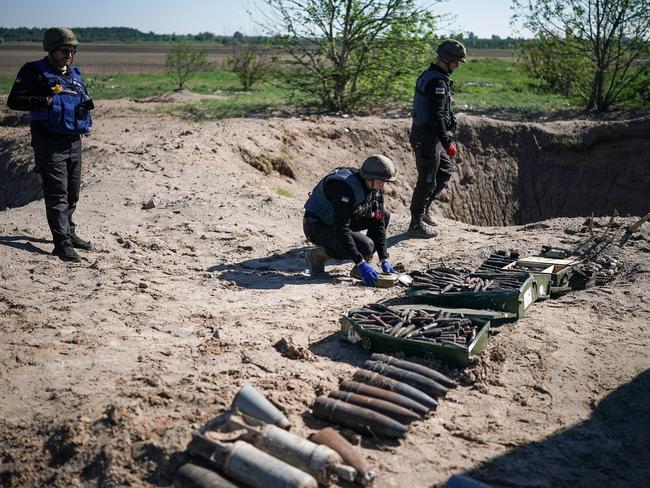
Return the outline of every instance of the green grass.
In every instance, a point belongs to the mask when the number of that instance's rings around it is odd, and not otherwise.
[[[283,188],[280,187],[276,189],[276,193],[280,196],[287,197],[293,197],[293,195],[290,190]]]
[[[452,77],[454,81],[454,105],[456,110],[465,109],[484,111],[507,109],[515,109],[525,111],[553,111],[579,108],[576,101],[563,96],[544,92],[538,82],[525,74],[520,64],[498,59],[476,59],[468,62],[455,71]],[[484,82],[488,82],[489,86],[479,86]]]

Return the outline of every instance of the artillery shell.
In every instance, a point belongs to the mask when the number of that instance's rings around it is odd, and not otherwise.
[[[430,409],[437,408],[438,402],[422,391],[403,382],[395,380],[374,372],[364,369],[358,369],[353,376],[354,380],[381,388],[393,391],[412,399]]]
[[[214,471],[191,463],[185,463],[178,471],[174,480],[174,486],[177,488],[237,488],[236,485],[227,480]]]
[[[363,456],[350,443],[331,427],[327,427],[310,436],[310,440],[315,443],[325,445],[337,452],[341,457],[345,463],[357,470],[358,474],[356,481],[363,486],[368,486],[373,482],[377,475],[376,471],[372,469]]]
[[[429,378],[414,372],[393,366],[377,361],[366,361],[363,366],[369,370],[379,373],[412,386],[434,397],[439,397],[447,394],[448,389],[439,383]]]
[[[323,420],[340,424],[353,429],[359,432],[373,435],[378,437],[393,438],[402,438],[406,433],[408,428],[395,420],[384,415],[362,407],[323,396],[319,396],[314,403],[313,410],[315,416]]]
[[[348,391],[359,394],[364,396],[376,398],[398,405],[423,416],[429,411],[428,407],[408,397],[392,391],[356,381],[344,380],[340,385],[340,389],[344,391]]]
[[[329,396],[336,399],[372,410],[387,416],[404,424],[420,419],[420,416],[414,412],[394,404],[390,402],[345,391],[334,391],[329,393]]]
[[[455,387],[459,385],[454,380],[443,374],[431,368],[414,362],[398,359],[388,355],[374,353],[371,357],[372,360],[378,361],[417,373],[429,378],[447,387]]]

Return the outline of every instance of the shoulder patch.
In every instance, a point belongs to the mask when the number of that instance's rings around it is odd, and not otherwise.
[[[435,94],[438,95],[444,95],[445,93],[445,88],[443,87],[436,87],[435,90]]]
[[[350,198],[347,196],[343,195],[342,197],[341,195],[341,201],[345,203],[349,203],[350,202]]]

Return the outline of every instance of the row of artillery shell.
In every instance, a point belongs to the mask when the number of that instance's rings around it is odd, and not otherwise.
[[[442,396],[448,391],[447,387],[437,382],[435,378],[451,387],[456,386],[455,382],[441,373],[421,365],[379,354],[373,354],[374,361],[367,361],[364,366],[375,371],[364,369],[356,370],[353,376],[354,381],[342,381],[339,391],[330,392],[329,397],[321,396],[317,398],[313,410],[316,417],[328,421],[337,423],[361,432],[381,437],[394,438],[404,436],[408,429],[405,424],[418,419],[437,406],[436,400],[429,395]],[[403,381],[388,377],[390,374]],[[399,368],[398,364],[412,369]],[[390,362],[396,365],[386,364]]]

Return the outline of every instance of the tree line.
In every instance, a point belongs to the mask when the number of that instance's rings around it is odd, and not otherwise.
[[[125,27],[71,27],[81,42],[173,42],[183,40],[201,42],[212,42],[216,44],[231,45],[243,43],[254,44],[278,44],[281,42],[274,36],[248,36],[238,31],[229,36],[225,35],[220,35],[207,31],[194,34],[158,34],[151,31],[143,32],[137,29]],[[509,37],[503,38],[495,34],[488,38],[479,38],[473,32],[455,34],[450,36],[461,40],[469,48],[494,49],[516,49],[524,43],[526,39]],[[0,27],[0,39],[5,42],[41,42],[46,28],[29,27],[9,28]]]

